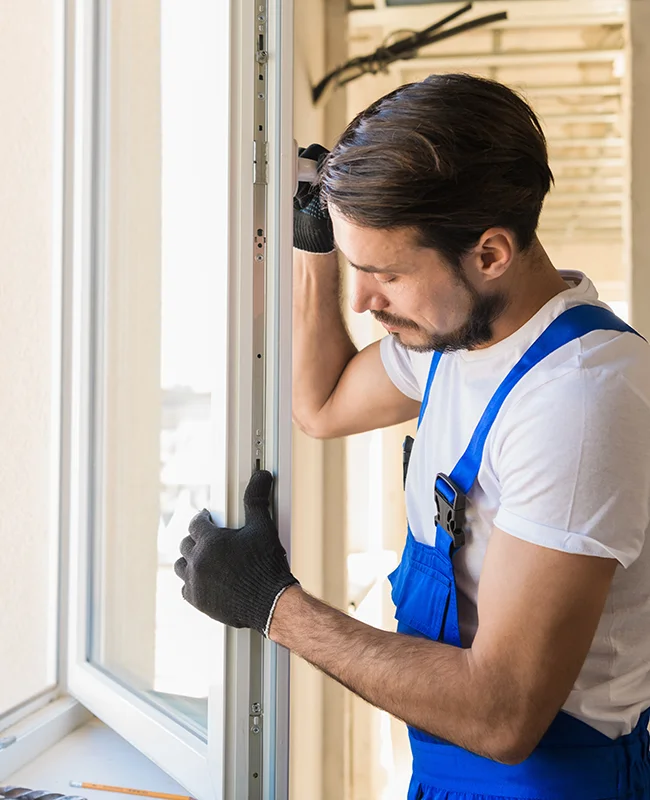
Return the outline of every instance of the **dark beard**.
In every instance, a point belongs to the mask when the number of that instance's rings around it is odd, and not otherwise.
[[[467,321],[460,328],[447,334],[427,334],[427,341],[421,344],[412,345],[402,342],[399,332],[392,333],[406,349],[416,352],[429,352],[433,351],[450,352],[460,350],[471,350],[490,341],[493,337],[492,327],[494,322],[503,312],[506,308],[508,303],[507,298],[502,293],[486,296],[480,296],[470,284],[465,284],[472,296],[472,307]],[[419,326],[410,320],[397,317],[382,311],[371,312],[378,321],[398,326],[406,330],[421,330]]]

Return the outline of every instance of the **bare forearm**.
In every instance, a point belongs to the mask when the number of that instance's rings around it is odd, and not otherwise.
[[[294,250],[293,353],[293,409],[296,420],[308,428],[330,396],[346,366],[357,352],[344,324],[340,304],[340,280],[337,253],[315,254]]]
[[[470,651],[415,637],[385,632],[364,624],[322,603],[296,587],[291,587],[281,598],[273,618],[270,634],[273,639],[314,665],[371,703],[419,729],[491,758],[502,759],[507,746],[501,732],[507,714],[496,687],[487,683],[474,667]]]

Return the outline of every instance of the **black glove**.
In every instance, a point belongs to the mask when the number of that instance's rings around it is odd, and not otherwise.
[[[299,182],[298,189],[294,198],[294,247],[300,250],[315,253],[331,253],[335,248],[332,225],[330,217],[326,207],[321,207],[319,187],[308,182]],[[299,148],[299,157],[309,159],[317,162],[317,169],[320,170],[323,162],[329,151],[318,144],[312,144],[307,148]]]
[[[283,590],[298,582],[290,571],[285,552],[269,512],[269,499],[273,478],[269,472],[260,470],[254,473],[244,494],[245,526],[238,530],[219,528],[212,522],[209,511],[205,509],[191,520],[188,535],[181,543],[180,549],[182,556],[174,565],[175,572],[184,582],[182,596],[200,611],[218,621],[236,628],[252,628],[267,636],[276,602]]]

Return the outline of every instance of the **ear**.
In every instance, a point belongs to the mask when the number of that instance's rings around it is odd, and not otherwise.
[[[469,257],[481,280],[490,281],[503,276],[511,264],[517,248],[514,234],[506,228],[492,228],[485,231]]]

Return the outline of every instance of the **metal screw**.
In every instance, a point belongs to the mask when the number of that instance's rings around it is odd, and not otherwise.
[[[261,704],[257,702],[256,702],[252,704],[251,709],[251,713],[253,714],[257,714],[261,713]]]
[[[260,733],[260,729],[258,726],[254,726],[251,728],[251,732],[256,735]]]
[[[259,14],[257,18],[257,19],[259,22],[263,22],[265,21],[265,17],[264,14]]]
[[[269,51],[263,50],[256,52],[256,61],[261,64],[266,63],[268,60],[269,56],[268,52]]]
[[[260,93],[257,95],[258,99],[264,99],[264,94],[262,93]]]
[[[260,254],[261,255],[257,255],[256,258],[257,261],[263,261],[264,259],[264,257]]]

